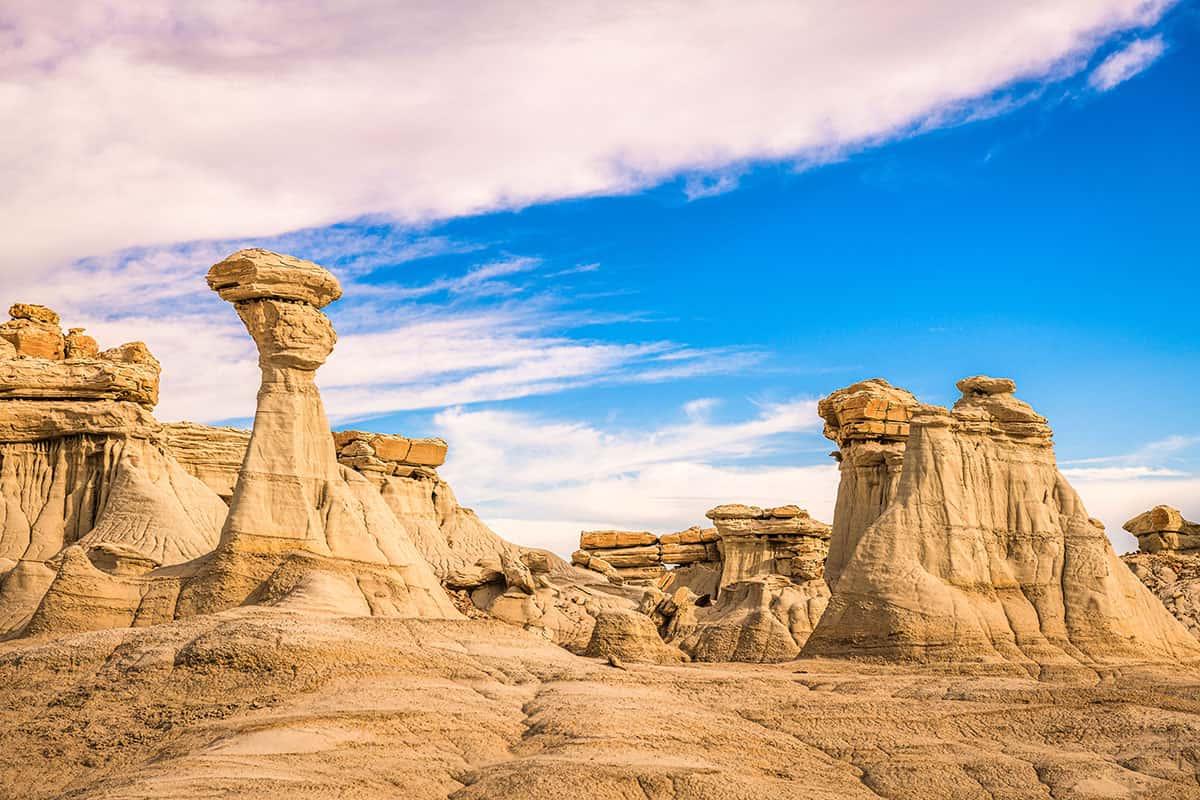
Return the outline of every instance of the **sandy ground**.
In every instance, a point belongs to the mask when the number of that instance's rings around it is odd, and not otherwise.
[[[323,618],[251,607],[162,626],[0,644],[0,798],[620,798],[996,798],[1200,798],[1200,674],[1141,670],[1070,684],[1039,683],[1026,678],[949,675],[828,660],[803,660],[777,665],[612,666],[570,654],[523,631],[493,621],[441,622]]]

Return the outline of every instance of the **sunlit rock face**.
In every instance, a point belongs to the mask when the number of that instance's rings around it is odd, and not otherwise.
[[[834,589],[863,532],[874,522],[895,497],[913,412],[920,405],[909,391],[891,385],[885,380],[876,378],[856,383],[833,392],[818,403],[818,412],[825,422],[824,435],[839,446],[833,454],[839,463],[840,479],[825,571],[825,581]]]
[[[962,396],[952,410],[922,405],[914,412],[895,499],[861,535],[835,584],[830,604],[804,648],[805,654],[968,664],[992,664],[1037,672],[1103,668],[1105,664],[1135,661],[1176,661],[1200,658],[1200,647],[1118,560],[1101,528],[1089,518],[1078,496],[1056,468],[1050,426],[1030,406],[1014,396],[1014,382],[979,375],[958,382]]]

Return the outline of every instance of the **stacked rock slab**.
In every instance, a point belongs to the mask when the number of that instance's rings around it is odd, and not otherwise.
[[[1179,510],[1167,505],[1160,505],[1131,519],[1124,524],[1123,528],[1137,538],[1140,552],[1153,553],[1163,551],[1200,553],[1200,523],[1185,520]]]
[[[836,583],[828,608],[804,648],[804,654],[944,663],[958,668],[1017,669],[1040,675],[1102,670],[1106,665],[1139,662],[1180,662],[1200,658],[1200,646],[1119,561],[1101,528],[1091,521],[1078,496],[1056,468],[1050,426],[1029,405],[1016,398],[1012,380],[977,376],[958,382],[962,396],[952,410],[922,405],[914,414],[895,500],[863,533]]]
[[[319,265],[264,250],[243,250],[213,266],[208,275],[209,286],[234,307],[258,347],[262,377],[253,429],[217,549],[180,594],[178,614],[214,612],[251,601],[344,613],[386,616],[455,618],[459,616],[432,571],[387,507],[376,486],[358,473],[340,466],[314,375],[337,341],[332,325],[320,309],[342,294],[336,279]]]
[[[721,557],[716,529],[694,526],[682,531],[658,536],[646,531],[599,530],[581,532],[580,549],[573,554],[572,561],[577,565],[604,574],[614,580],[648,583],[661,579],[669,567],[719,563]]]
[[[56,313],[40,305],[16,304],[9,310],[13,320],[0,326],[0,634],[13,635],[25,630],[47,600],[59,603],[66,628],[130,623],[131,614],[113,618],[89,599],[86,591],[71,600],[71,572],[92,574],[102,584],[109,573],[126,575],[183,563],[213,548],[226,510],[218,497],[187,473],[162,445],[161,428],[150,413],[158,397],[159,364],[140,341],[101,351],[95,340],[76,327],[63,336]],[[128,602],[136,604],[140,597],[135,590]]]
[[[725,504],[709,510],[705,516],[714,521],[722,555],[721,588],[746,580],[773,574],[803,582],[822,578],[831,530],[829,525],[811,518],[807,511],[793,504],[769,509],[739,504]]]
[[[1170,613],[1195,637],[1200,639],[1200,524],[1186,520],[1178,509],[1164,505],[1160,505],[1126,522],[1123,527],[1139,540],[1139,552],[1123,556],[1122,559],[1138,579],[1159,598]]]
[[[828,546],[830,526],[811,518],[807,512],[794,504],[767,509],[739,504],[723,504],[706,513],[715,524],[723,558],[716,601],[709,607],[693,610],[694,620],[678,645],[696,661],[774,662],[795,658],[824,611],[830,593],[823,579],[823,566]]]
[[[896,492],[912,415],[919,404],[911,393],[880,378],[860,382],[833,392],[818,403],[818,413],[825,421],[824,434],[839,447],[832,455],[839,461],[840,478],[825,574],[827,583],[834,588],[861,535],[892,501]]]
[[[656,535],[645,531],[598,530],[581,532],[580,548],[572,557],[573,563],[606,574],[612,574],[625,581],[655,582],[665,571],[662,559],[662,550]]]

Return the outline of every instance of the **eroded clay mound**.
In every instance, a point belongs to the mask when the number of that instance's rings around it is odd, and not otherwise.
[[[1018,665],[1027,669],[1098,667],[1115,662],[1178,661],[1200,658],[1200,647],[1118,559],[1101,529],[1090,520],[1078,496],[1057,469],[1047,421],[1014,396],[1015,384],[1008,380],[977,377],[958,382],[963,395],[951,411],[923,405],[913,417],[896,498],[860,538],[834,590],[830,604],[804,648],[804,654],[947,662]]]
[[[133,342],[101,352],[95,340],[76,327],[65,335],[59,329],[58,315],[42,306],[18,304],[9,309],[13,320],[0,326],[0,635],[14,635],[30,629],[78,630],[111,623],[130,624],[142,597],[141,588],[128,582],[125,576],[185,562],[212,550],[227,508],[211,490],[181,467],[162,444],[161,428],[150,413],[158,394],[159,365],[142,342]],[[114,616],[106,610],[110,605],[125,608]],[[113,586],[92,590],[111,578]]]

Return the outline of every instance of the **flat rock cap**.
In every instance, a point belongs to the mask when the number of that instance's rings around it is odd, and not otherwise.
[[[44,305],[21,303],[15,303],[10,307],[9,312],[11,318],[45,323],[56,326],[60,324],[60,316],[55,312]]]
[[[974,394],[993,395],[1014,393],[1016,389],[1016,383],[1010,378],[996,378],[982,375],[960,379],[955,386],[962,392],[964,396]]]
[[[336,278],[328,271],[315,263],[263,249],[252,248],[238,251],[210,268],[207,277],[208,286],[229,303],[258,299],[277,299],[299,301],[321,308],[338,299],[343,292]]]

